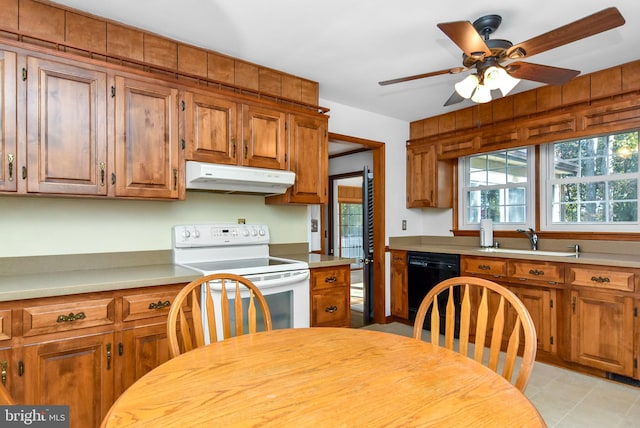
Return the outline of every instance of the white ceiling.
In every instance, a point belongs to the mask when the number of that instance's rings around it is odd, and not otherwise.
[[[467,75],[444,75],[382,87],[378,81],[461,66],[462,57],[460,49],[437,28],[436,23],[464,20],[472,22],[484,14],[502,15],[502,25],[491,37],[518,43],[611,6],[616,6],[627,21],[623,26],[526,59],[530,62],[580,70],[584,74],[640,58],[637,45],[640,41],[640,4],[630,0],[502,0],[482,1],[370,0],[327,0],[319,1],[283,0],[57,0],[56,2],[188,43],[319,82],[321,99],[408,121],[415,120],[470,106],[469,100],[446,108],[443,104],[453,92],[453,85]],[[517,93],[540,85],[523,80],[512,93]]]

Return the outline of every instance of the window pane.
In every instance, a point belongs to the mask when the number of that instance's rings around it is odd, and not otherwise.
[[[508,207],[508,218],[510,222],[520,222],[524,223],[526,220],[526,208],[525,204],[520,206],[512,206]]]
[[[637,222],[638,218],[638,203],[635,201],[631,202],[615,202],[611,204],[611,222]]]
[[[601,203],[591,202],[593,203],[586,203],[580,204],[579,209],[579,221],[584,222],[601,222],[605,221],[605,214],[604,205]]]

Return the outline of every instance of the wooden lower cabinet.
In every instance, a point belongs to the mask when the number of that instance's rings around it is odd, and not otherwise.
[[[391,311],[392,316],[404,319],[408,319],[409,316],[408,305],[407,251],[392,250],[390,253],[390,289],[391,295],[390,297]]]
[[[166,322],[158,324],[142,326],[129,329],[122,332],[122,340],[118,342],[118,355],[119,360],[116,384],[116,390],[119,395],[136,381],[157,366],[169,360],[168,343],[166,332]]]
[[[310,283],[311,327],[327,326],[340,327],[350,327],[351,320],[350,305],[350,265],[342,265],[340,266],[321,268],[311,268],[311,275]]]
[[[571,292],[571,308],[570,312],[571,338],[570,348],[572,361],[609,372],[616,373],[630,377],[634,376],[634,328],[635,318],[634,299],[630,296],[623,296],[610,293],[587,289],[578,289]]]
[[[108,332],[99,334],[36,343],[24,346],[23,353],[24,363],[23,380],[25,385],[24,392],[24,403],[39,405],[70,405],[69,425],[73,427],[97,427],[113,402],[114,398],[114,383],[113,379],[114,363],[114,332]]]
[[[537,349],[552,353],[557,352],[557,328],[556,291],[553,289],[549,289],[529,287],[508,287],[523,303],[527,309],[533,321],[537,335]]]
[[[115,399],[127,388],[146,373],[169,359],[166,331],[166,318],[173,299],[185,284],[174,284],[151,287],[81,294],[59,297],[50,297],[0,303],[0,373],[0,378],[18,403],[45,405],[70,405],[70,427],[98,427]]]

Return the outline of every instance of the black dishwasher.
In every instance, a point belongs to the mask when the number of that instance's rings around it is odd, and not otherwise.
[[[460,268],[460,256],[456,254],[449,254],[418,252],[409,252],[407,256],[408,274],[407,278],[408,286],[408,302],[409,316],[410,320],[414,321],[419,307],[426,294],[437,284],[446,279],[459,276]],[[444,321],[446,302],[448,295],[448,291],[440,294],[438,301],[438,305],[441,318],[440,327],[440,332],[444,331]],[[456,294],[454,294],[454,301],[456,308],[456,334],[458,330],[459,318],[460,297],[458,288],[456,288]],[[430,330],[430,324],[431,310],[429,310],[424,325],[425,329]]]

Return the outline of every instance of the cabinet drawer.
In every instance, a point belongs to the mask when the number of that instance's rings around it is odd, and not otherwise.
[[[126,296],[123,297],[122,314],[122,321],[129,321],[155,317],[168,314],[170,307],[180,289],[151,293],[144,293]]]
[[[527,280],[538,281],[553,284],[564,283],[564,265],[560,264],[543,262],[530,262],[518,261],[516,262],[510,262],[510,276],[517,280]]]
[[[66,331],[112,324],[114,324],[115,304],[115,298],[106,298],[104,299],[99,299],[29,307],[23,308],[23,336],[29,336]]]
[[[348,264],[347,266],[323,268],[317,268],[311,269],[311,289],[313,290],[348,285],[350,282],[350,268]]]
[[[624,291],[634,291],[635,275],[633,271],[617,270],[607,267],[594,267],[573,267],[569,268],[568,281],[570,285],[592,287],[606,289],[612,289]]]
[[[506,261],[500,259],[484,258],[463,257],[462,260],[461,272],[465,274],[484,275],[489,275],[495,277],[504,277],[507,273],[507,265]]]
[[[312,295],[312,326],[348,326],[350,317],[350,311],[348,293],[348,287],[343,290],[333,291],[322,293]]]

